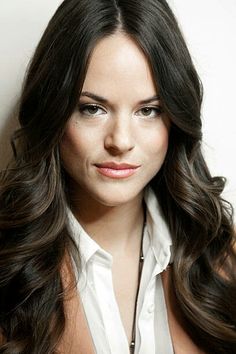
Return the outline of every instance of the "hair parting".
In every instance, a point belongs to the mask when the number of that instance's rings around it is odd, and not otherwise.
[[[68,120],[76,108],[93,49],[100,39],[121,31],[133,38],[147,57],[164,109],[171,121],[169,144],[167,156],[162,168],[150,183],[160,203],[163,214],[173,239],[174,259],[171,286],[186,329],[199,348],[210,354],[232,354],[236,352],[236,275],[235,234],[233,228],[233,210],[231,205],[221,197],[226,182],[224,178],[211,176],[201,151],[202,127],[201,121],[202,85],[193,64],[187,47],[174,15],[165,0],[64,0],[50,21],[37,47],[29,67],[22,91],[18,115],[20,129],[15,132],[12,141],[14,159],[0,175],[0,335],[4,339],[0,347],[1,354],[57,354],[57,347],[66,327],[65,299],[71,287],[65,287],[62,278],[62,269],[66,259],[73,274],[73,263],[80,271],[80,255],[71,235],[67,211],[70,206],[65,173],[61,164],[59,146]]]

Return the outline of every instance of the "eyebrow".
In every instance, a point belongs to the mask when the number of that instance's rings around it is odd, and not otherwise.
[[[90,92],[86,91],[85,91],[81,93],[80,97],[84,97],[85,96],[93,99],[101,103],[108,103],[108,99],[105,98]],[[156,96],[153,96],[144,100],[140,101],[139,104],[147,104],[157,100],[160,100],[160,96],[158,95],[154,95]]]

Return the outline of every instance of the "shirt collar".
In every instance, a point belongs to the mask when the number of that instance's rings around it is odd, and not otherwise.
[[[172,262],[172,241],[170,233],[167,225],[165,221],[157,198],[154,192],[150,186],[145,188],[144,198],[147,209],[147,227],[150,237],[151,244],[157,262],[162,270],[167,268],[168,264]]]
[[[101,248],[86,232],[75,217],[71,210],[68,208],[69,225],[71,233],[72,236],[81,254],[85,263],[87,263],[92,256]]]
[[[172,240],[166,223],[163,217],[158,200],[154,192],[150,186],[146,186],[144,194],[144,200],[146,204],[147,220],[146,218],[147,230],[149,235],[152,248],[157,262],[162,269],[165,269],[172,260],[171,253]],[[68,208],[69,225],[72,236],[73,237],[85,263],[89,261],[94,254],[97,254],[100,260],[111,263],[112,261],[112,256],[98,245],[86,232],[75,217],[71,210]]]

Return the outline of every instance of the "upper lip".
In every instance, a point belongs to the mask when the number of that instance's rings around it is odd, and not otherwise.
[[[104,163],[96,164],[95,164],[97,167],[108,168],[119,170],[124,169],[132,169],[137,168],[141,165],[134,165],[126,163],[122,163],[120,164],[113,162],[102,162]]]

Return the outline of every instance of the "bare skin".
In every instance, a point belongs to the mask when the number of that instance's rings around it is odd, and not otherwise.
[[[138,226],[139,229],[137,233],[140,237],[136,238],[138,240],[125,250],[121,257],[113,257],[113,266],[112,271],[114,291],[119,308],[121,318],[124,328],[127,337],[128,343],[131,343],[132,337],[132,330],[134,318],[135,302],[137,289],[138,285],[139,267],[139,258],[140,254],[141,238],[142,231],[143,225],[139,223]]]

